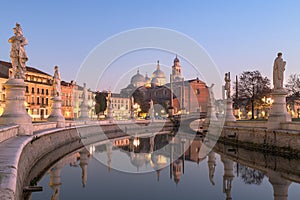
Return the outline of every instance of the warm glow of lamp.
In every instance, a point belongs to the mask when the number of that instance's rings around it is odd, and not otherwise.
[[[134,138],[133,143],[134,146],[136,147],[140,145],[140,141],[139,138],[135,137],[137,138]]]

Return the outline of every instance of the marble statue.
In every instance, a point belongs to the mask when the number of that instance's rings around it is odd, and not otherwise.
[[[150,105],[150,109],[153,109],[153,100],[151,99],[149,103]]]
[[[83,102],[86,102],[88,99],[88,93],[86,85],[86,83],[84,83],[83,88]]]
[[[283,61],[282,57],[282,53],[280,51],[277,55],[277,57],[274,62],[273,71],[273,81],[274,89],[282,89],[283,87],[284,74],[286,63],[286,61]]]
[[[230,76],[230,72],[226,72],[228,73],[225,73],[225,80],[224,78],[225,82],[225,87],[227,99],[230,99],[231,97],[231,88],[230,81],[231,83]]]
[[[210,88],[209,86],[208,89],[210,101],[211,102],[213,103],[215,99],[214,97],[213,88],[214,84],[211,84]]]
[[[108,108],[111,108],[111,104],[112,106],[111,101],[111,93],[109,90],[108,92],[106,100],[107,99]]]
[[[60,74],[58,68],[58,66],[55,66],[54,70],[55,70],[53,78],[53,84],[54,96],[60,97],[59,96],[61,95],[61,79]]]
[[[10,38],[9,38],[8,42],[11,43],[11,47],[10,56],[12,65],[13,73],[11,77],[13,79],[25,79],[26,67],[26,63],[28,60],[28,58],[25,51],[25,48],[24,48],[28,43],[27,39],[23,36],[22,28],[21,28],[20,24],[16,23],[16,27],[13,29],[15,35]]]

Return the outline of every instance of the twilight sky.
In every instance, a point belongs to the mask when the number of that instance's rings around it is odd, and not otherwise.
[[[272,80],[272,65],[278,51],[283,51],[283,57],[287,62],[285,75],[287,76],[292,73],[299,73],[300,57],[300,2],[292,0],[283,1],[275,0],[269,0],[235,1],[231,0],[189,1],[147,1],[143,0],[119,1],[110,0],[94,1],[23,1],[4,1],[0,3],[1,7],[0,18],[0,60],[9,61],[10,44],[6,41],[13,35],[13,28],[16,22],[20,23],[23,29],[24,36],[28,38],[29,44],[26,48],[29,59],[27,64],[52,74],[54,65],[59,65],[63,79],[69,81],[76,78],[84,61],[95,47],[109,38],[122,32],[137,28],[150,27],[156,27],[174,30],[191,38],[196,42],[206,51],[222,77],[225,72],[230,71],[232,79],[244,71],[257,69]],[[168,77],[173,60],[176,52],[163,52],[155,50],[142,50],[137,52],[130,52],[127,56],[122,55],[114,60],[112,70],[107,72],[106,78],[98,83],[91,89],[111,89],[117,91],[128,84],[132,75],[140,68],[141,73],[151,75],[156,66],[156,61],[159,60]],[[191,62],[179,53],[179,57],[182,62],[183,74],[186,79],[193,78],[197,76],[201,77],[198,72],[192,70]],[[100,59],[98,64],[105,68],[108,63],[102,63]],[[87,79],[88,85],[93,85],[95,81]],[[122,76],[124,80],[115,84],[116,80]],[[212,83],[208,77],[207,82],[208,86]],[[217,98],[221,95],[217,88]],[[177,40],[169,40],[176,44]],[[182,45],[179,41],[177,45]]]

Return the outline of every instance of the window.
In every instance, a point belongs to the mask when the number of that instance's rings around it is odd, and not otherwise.
[[[199,95],[200,93],[200,89],[196,89],[196,94]]]
[[[41,104],[40,103],[40,101],[38,100],[40,100],[38,96],[37,98],[37,105]]]
[[[42,96],[41,101],[42,105],[44,105],[44,98]]]
[[[42,88],[41,93],[44,94],[44,89],[43,90]]]
[[[34,94],[34,87],[32,87],[32,89],[31,93]]]
[[[37,88],[37,94],[41,93],[40,92],[39,88]]]
[[[48,115],[48,109],[46,109],[45,113],[46,111],[46,115]]]
[[[27,85],[26,87],[26,93],[30,92],[29,91],[29,89]]]
[[[46,89],[46,95],[50,94],[48,93],[48,89]]]
[[[34,97],[32,95],[31,104],[34,104]]]
[[[46,104],[48,107],[48,98],[46,98]]]

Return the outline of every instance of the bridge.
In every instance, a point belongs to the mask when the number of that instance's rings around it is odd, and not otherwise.
[[[190,126],[193,121],[201,119],[205,119],[207,114],[206,112],[194,112],[192,113],[179,115],[175,115],[174,117],[174,121],[175,125],[176,126],[182,131],[189,133],[195,133],[197,132],[190,127]],[[197,129],[200,129],[200,126],[198,125]]]

